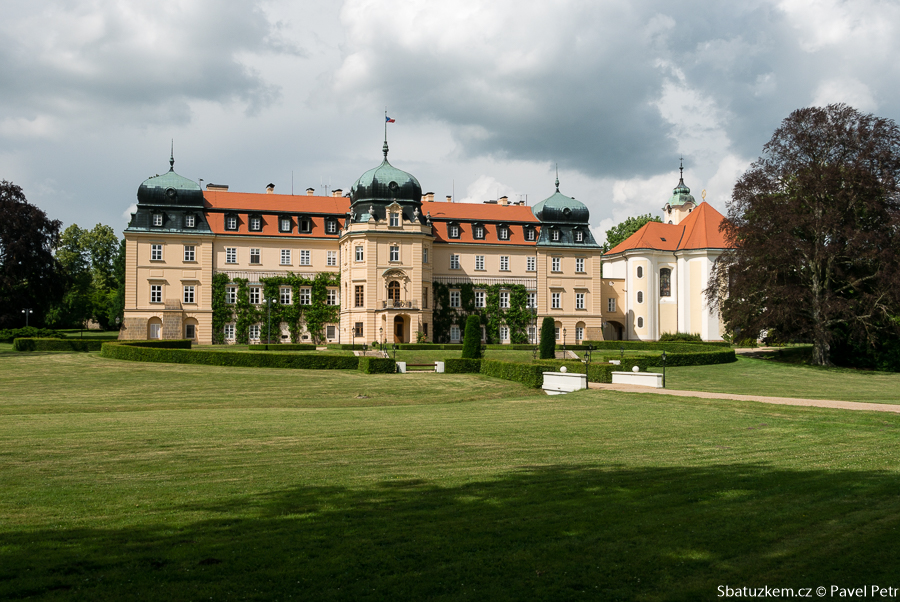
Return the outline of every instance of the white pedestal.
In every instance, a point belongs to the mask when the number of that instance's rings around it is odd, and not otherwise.
[[[663,384],[662,380],[664,376],[660,373],[640,372],[624,372],[614,371],[612,374],[612,384],[624,384],[651,387],[652,388],[662,388]]]
[[[583,374],[556,372],[543,372],[543,389],[547,394],[552,395],[564,394],[575,391],[588,388],[587,379],[587,375]]]
[[[407,372],[406,367],[406,362],[396,362],[397,367],[399,373],[405,373]]]
[[[443,373],[445,372],[444,363],[443,361],[435,361],[435,372],[438,373]]]

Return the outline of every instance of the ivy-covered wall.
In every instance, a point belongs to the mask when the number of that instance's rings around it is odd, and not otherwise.
[[[340,274],[323,272],[311,279],[292,274],[260,279],[263,297],[275,300],[271,305],[271,321],[265,304],[254,305],[249,302],[249,281],[245,279],[230,281],[227,275],[219,273],[213,277],[213,343],[224,344],[224,325],[235,322],[235,336],[238,343],[245,344],[249,343],[249,327],[254,324],[261,324],[261,338],[269,340],[280,340],[280,323],[288,323],[292,343],[298,343],[304,325],[315,343],[324,340],[324,325],[338,322],[340,305],[326,305],[328,287],[340,289]],[[227,286],[237,286],[237,298],[234,304],[226,304],[226,290]],[[280,288],[291,287],[291,304],[280,304]],[[300,288],[311,288],[311,304],[301,304]],[[272,331],[268,332],[270,322]]]
[[[433,282],[434,306],[432,322],[434,343],[450,343],[450,325],[457,324],[462,330],[468,315],[478,315],[485,327],[487,343],[499,342],[499,327],[505,324],[510,330],[511,343],[527,344],[527,328],[532,322],[532,315],[527,306],[528,295],[525,286],[516,284],[476,285],[469,283],[449,285]],[[475,289],[486,291],[486,307],[480,308],[475,307]],[[450,307],[450,289],[461,291],[460,308]],[[500,291],[508,291],[510,295],[510,308],[500,308]]]

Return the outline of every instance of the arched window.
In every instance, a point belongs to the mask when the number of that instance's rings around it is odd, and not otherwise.
[[[391,281],[388,286],[388,299],[394,301],[400,301],[400,285],[398,281]]]
[[[637,302],[640,303],[638,304],[643,303],[643,293],[642,291],[638,291],[637,294]]]
[[[642,278],[643,276],[643,268],[642,266],[638,266],[636,272],[637,278]]]
[[[661,268],[660,271],[660,297],[671,297],[671,269],[667,268]]]
[[[637,327],[639,328],[643,328],[644,324],[644,320],[643,317],[638,317],[637,322]]]

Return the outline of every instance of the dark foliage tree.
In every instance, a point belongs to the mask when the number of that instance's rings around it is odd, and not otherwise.
[[[0,328],[12,328],[24,325],[23,309],[30,308],[33,312],[28,319],[31,325],[43,325],[46,310],[62,296],[65,284],[62,273],[52,251],[58,240],[61,223],[57,220],[50,220],[44,211],[28,203],[22,188],[3,179],[0,183]]]
[[[540,359],[555,359],[555,354],[556,337],[555,332],[555,323],[552,317],[547,316],[543,319],[540,334]]]
[[[661,218],[647,214],[628,218],[612,228],[606,231],[606,241],[603,245],[603,253],[607,252],[614,247],[625,240],[647,223],[652,221],[661,222]]]
[[[482,358],[481,345],[482,332],[480,315],[468,315],[466,323],[461,357],[465,359],[478,359]]]
[[[783,121],[763,150],[763,154],[737,182],[722,231],[735,248],[723,254],[715,266],[706,300],[719,306],[729,328],[750,337],[771,328],[781,337],[813,341],[813,361],[820,365],[832,364],[834,347],[858,347],[864,353],[875,352],[897,336],[900,305],[900,143],[900,131],[894,121],[861,113],[845,104],[799,109]]]

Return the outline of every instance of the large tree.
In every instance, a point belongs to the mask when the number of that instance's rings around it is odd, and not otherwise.
[[[61,297],[64,287],[64,279],[52,251],[58,240],[61,223],[57,220],[50,220],[44,211],[28,203],[22,188],[3,179],[0,183],[0,328],[14,328],[25,324],[22,310],[27,308],[33,311],[29,318],[29,324],[43,324],[46,310]]]
[[[628,238],[647,223],[652,221],[661,222],[661,218],[647,214],[629,218],[610,229],[606,231],[606,240],[603,245],[603,253],[607,252],[614,247]]]
[[[814,342],[813,361],[820,365],[831,365],[833,345],[850,340],[874,350],[887,338],[896,337],[900,300],[900,131],[894,121],[861,113],[845,104],[799,109],[786,118],[763,149],[763,154],[736,183],[722,231],[735,248],[723,254],[717,262],[706,298],[719,305],[728,327],[754,336],[769,328],[786,337]]]

